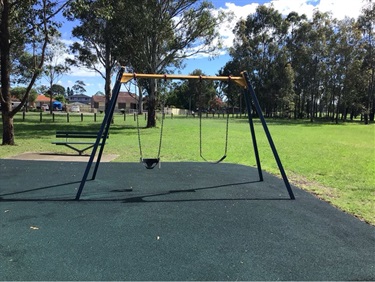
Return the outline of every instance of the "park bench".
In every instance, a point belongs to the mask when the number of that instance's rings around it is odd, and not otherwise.
[[[85,132],[63,131],[56,131],[56,138],[63,138],[66,140],[62,141],[56,141],[52,142],[52,144],[59,145],[63,145],[72,149],[79,153],[81,156],[83,152],[93,147],[95,144],[96,139],[98,135],[98,132]],[[76,141],[81,139],[92,139],[92,141],[82,141]],[[82,146],[80,145],[84,145],[84,148],[78,148]],[[101,144],[103,143],[99,143],[99,147]],[[106,140],[108,138],[108,134],[107,136]]]

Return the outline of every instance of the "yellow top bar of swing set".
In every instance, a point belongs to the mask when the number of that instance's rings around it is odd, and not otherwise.
[[[121,83],[125,83],[129,81],[134,78],[144,78],[165,79],[181,79],[179,80],[188,79],[210,80],[215,80],[226,81],[230,80],[240,85],[241,86],[246,88],[247,84],[245,78],[241,76],[203,76],[186,75],[166,74],[150,74],[128,73],[123,73],[121,80]]]

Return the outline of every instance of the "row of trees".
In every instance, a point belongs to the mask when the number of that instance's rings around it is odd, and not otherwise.
[[[80,94],[84,94],[86,91],[85,86],[86,86],[84,82],[78,79],[71,88],[69,87],[66,88],[61,85],[57,84],[52,84],[49,86],[44,85],[44,84],[37,87],[32,88],[29,92],[27,101],[25,105],[31,105],[36,101],[38,94],[43,93],[46,97],[50,97],[52,101],[52,99],[65,103],[68,99],[69,96]],[[10,91],[11,96],[18,99],[18,100],[22,100],[28,88],[22,86],[12,87]],[[97,95],[103,92],[98,91]],[[52,103],[49,107],[52,108]],[[23,108],[27,109],[26,107]]]
[[[249,15],[246,19],[238,22],[234,30],[235,38],[234,44],[230,51],[231,59],[220,71],[220,75],[236,74],[243,70],[248,70],[252,72],[252,79],[261,104],[266,115],[271,116],[279,115],[300,118],[309,117],[312,121],[317,117],[326,117],[338,121],[339,117],[345,120],[362,114],[366,123],[374,120],[375,105],[374,88],[375,58],[374,51],[375,3],[370,0],[364,7],[362,15],[357,19],[347,18],[340,20],[335,19],[328,13],[315,11],[312,19],[308,20],[305,15],[300,15],[294,11],[284,18],[274,7],[259,6],[254,14]],[[229,97],[232,103],[238,103],[238,99],[234,97]]]
[[[80,24],[73,29],[73,35],[82,41],[72,46],[72,50],[76,55],[76,59],[71,62],[80,65],[84,65],[100,74],[105,81],[105,93],[108,101],[111,94],[111,80],[119,65],[128,66],[130,71],[145,73],[167,73],[172,68],[181,68],[183,60],[198,53],[206,53],[213,54],[220,45],[218,29],[220,24],[224,19],[224,14],[220,13],[216,15],[212,14],[213,5],[209,2],[196,0],[164,1],[131,0],[123,1],[81,0],[72,4],[65,14],[68,19],[79,21]],[[147,127],[154,127],[156,121],[155,116],[156,100],[158,88],[156,80],[144,80],[139,82],[139,89],[144,89],[148,96],[148,114]],[[139,92],[141,102],[143,92]]]
[[[375,104],[374,91],[374,79],[375,59],[373,54],[374,42],[373,38],[375,18],[375,4],[369,0],[364,6],[362,15],[357,19],[347,18],[343,20],[334,19],[329,13],[322,13],[317,10],[310,20],[304,15],[293,12],[284,17],[271,6],[259,6],[255,13],[238,22],[235,28],[235,41],[230,53],[232,59],[219,71],[218,75],[238,74],[243,70],[250,71],[253,84],[266,116],[276,116],[313,119],[322,117],[336,121],[352,119],[358,116],[363,117],[366,124],[370,121],[374,121]],[[227,82],[216,84],[209,82],[187,81],[180,83],[173,83],[167,87],[170,89],[162,99],[165,104],[194,110],[203,106],[206,109],[222,106],[218,101],[217,97],[226,102],[224,106],[244,111],[245,104],[241,89],[229,90]],[[191,75],[204,75],[201,70],[196,70]]]
[[[171,67],[181,67],[184,59],[195,54],[204,52],[212,54],[220,46],[218,28],[225,16],[221,13],[213,15],[212,11],[213,7],[210,2],[195,0],[168,1],[128,0],[71,0],[61,2],[57,0],[1,0],[0,5],[1,20],[0,24],[1,96],[1,107],[3,122],[3,144],[14,144],[14,137],[13,116],[24,105],[35,82],[41,74],[46,60],[47,47],[53,43],[53,38],[58,36],[59,23],[55,19],[57,14],[63,12],[66,18],[78,23],[71,33],[79,40],[71,46],[71,51],[76,57],[69,61],[70,65],[84,66],[93,70],[100,74],[105,81],[105,94],[108,101],[111,95],[111,80],[120,65],[126,66],[135,71],[147,73],[167,73]],[[18,76],[24,78],[28,86],[20,106],[12,110],[10,100],[10,78]],[[157,87],[154,80],[142,82],[142,87],[148,94],[149,113],[147,127],[155,126],[155,112]],[[28,58],[22,61],[23,56]]]
[[[99,73],[105,81],[105,94],[108,101],[111,95],[111,79],[120,66],[127,66],[130,71],[146,73],[168,73],[171,69],[183,67],[184,59],[199,53],[213,54],[221,47],[218,29],[228,15],[213,12],[213,6],[210,2],[197,0],[152,0],[70,0],[66,1],[50,0],[0,0],[0,24],[1,106],[3,125],[3,144],[14,144],[13,116],[26,103],[35,82],[44,73],[50,74],[50,89],[54,80],[67,66],[52,62],[55,54],[60,49],[58,41],[60,24],[56,19],[56,15],[63,13],[66,18],[77,23],[72,32],[77,41],[69,48],[75,58],[68,61],[69,65],[85,66]],[[296,13],[291,13],[285,18],[272,7],[259,6],[256,12],[237,23],[235,30],[235,42],[230,52],[232,59],[219,71],[219,75],[237,74],[244,69],[252,71],[253,82],[267,116],[278,114],[300,117],[308,116],[312,119],[318,115],[333,116],[363,113],[366,121],[373,120],[374,106],[374,7],[372,0],[368,0],[360,19],[335,20],[328,14],[316,11],[311,21]],[[138,82],[148,96],[148,127],[155,126],[155,111],[158,88],[155,80],[145,80]],[[21,104],[15,109],[11,108],[10,80],[27,85]],[[228,91],[224,82],[221,93],[225,93],[229,104],[235,105],[239,99]],[[207,95],[211,95],[217,86],[208,86]]]

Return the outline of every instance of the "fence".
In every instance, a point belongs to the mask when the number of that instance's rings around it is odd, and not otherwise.
[[[81,113],[59,112],[55,112],[51,114],[48,112],[20,112],[15,115],[14,120],[22,122],[57,122],[61,123],[64,122],[68,123],[75,122],[102,122],[105,113]],[[199,117],[197,113],[189,114],[188,110],[183,111],[170,111],[164,113],[163,117],[168,119],[179,118],[197,118]],[[124,121],[129,120],[136,121],[137,117],[137,112],[132,113],[118,113],[114,115],[114,121]],[[226,118],[227,115],[224,113],[210,113],[202,113],[202,118]],[[246,114],[232,113],[231,112],[230,117],[235,118],[239,118],[246,117]],[[147,112],[145,112],[141,115],[138,115],[138,120],[147,120]],[[161,112],[157,112],[157,116],[161,116]],[[0,116],[0,120],[2,120],[1,115]]]

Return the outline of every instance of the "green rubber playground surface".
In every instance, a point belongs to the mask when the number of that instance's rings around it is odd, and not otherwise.
[[[79,202],[74,199],[86,166],[85,162],[65,162],[10,160],[0,159],[0,208],[1,220],[0,243],[0,280],[170,280],[209,280],[213,281],[256,280],[368,280],[375,280],[375,228],[333,207],[296,187],[292,187],[297,200],[290,200],[282,180],[265,173],[263,182],[259,182],[257,169],[245,166],[223,163],[215,165],[204,163],[161,163],[161,167],[149,171],[137,163],[101,163],[95,180],[87,181]]]

